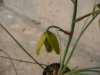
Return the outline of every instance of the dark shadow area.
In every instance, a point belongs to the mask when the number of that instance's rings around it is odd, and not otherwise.
[[[0,0],[0,4],[3,3],[3,0]]]

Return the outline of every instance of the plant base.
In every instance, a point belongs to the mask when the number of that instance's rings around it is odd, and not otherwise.
[[[54,63],[49,65],[45,68],[45,69],[43,73],[43,75],[57,75],[60,67],[60,64],[58,63]],[[69,72],[71,70],[68,68],[66,68],[66,72]]]

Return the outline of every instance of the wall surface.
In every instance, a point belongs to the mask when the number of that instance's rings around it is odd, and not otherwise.
[[[0,0],[0,3],[3,3],[3,0]]]
[[[45,28],[50,25],[51,25],[50,21],[51,22],[55,25],[57,25],[63,28],[68,30],[70,28],[71,20],[72,15],[73,5],[70,0],[4,0],[5,5],[16,11],[25,16],[27,16],[34,20],[36,20],[40,22],[41,22],[41,27]],[[84,35],[80,41],[78,45],[79,46],[81,50],[85,50],[87,52],[91,53],[94,57],[97,56],[95,57],[100,57],[100,31],[98,27],[98,19],[96,19],[91,25],[90,27]],[[83,0],[79,0],[78,6],[79,5],[78,9],[78,13],[77,17],[84,15],[84,14],[92,11],[93,6],[95,2],[96,1],[96,2],[100,2],[99,0]],[[74,40],[76,39],[80,30],[82,26],[85,21],[85,20],[82,21],[77,23],[75,31],[75,35]],[[65,36],[62,34],[61,34],[61,35]],[[63,36],[62,38],[64,38]],[[49,21],[48,20],[49,18]]]
[[[36,6],[35,8],[33,0],[4,0],[5,5],[11,8],[12,9],[13,9],[19,13],[26,16],[30,17],[32,19],[36,19],[37,18],[36,13]]]
[[[70,0],[4,0],[5,5],[22,14],[31,18],[32,19],[40,19],[42,17],[50,19],[53,23],[56,23],[60,25],[65,28],[66,27],[66,23],[69,24],[70,24],[70,22],[72,15],[72,5],[73,5]],[[91,11],[95,1],[98,2],[100,1],[98,0],[93,1],[95,0],[79,0],[79,7],[78,12],[79,10],[79,15],[84,15],[82,14],[89,12],[87,11]]]
[[[71,20],[72,14],[72,9],[73,9],[72,7],[73,5],[70,0],[4,0],[5,5],[18,12],[22,14],[23,15],[27,16],[34,20],[37,20],[44,23],[43,26],[44,27],[46,27],[52,24],[50,22],[49,23],[47,19],[49,19],[54,25],[58,25],[65,29],[69,29],[70,27]],[[88,42],[89,47],[92,47],[96,49],[97,50],[98,50],[98,46],[100,49],[99,45],[100,47],[100,41],[99,41],[95,39],[99,39],[100,38],[99,31],[97,23],[97,21],[93,22],[89,29],[88,29],[86,34],[83,37],[84,46],[85,45],[87,45],[87,43],[84,43],[88,41],[89,43]],[[99,0],[79,0],[78,6],[79,4],[78,11],[78,16],[80,16],[84,15],[84,14],[92,11],[93,6],[95,2],[95,1],[98,2],[99,2]],[[79,32],[80,29],[79,29],[81,25],[82,25],[85,20],[81,22],[76,23],[79,24],[75,27],[77,27],[76,30],[76,36],[78,31]],[[85,41],[84,39],[87,39],[88,36],[89,39]],[[96,36],[97,35],[99,36]]]

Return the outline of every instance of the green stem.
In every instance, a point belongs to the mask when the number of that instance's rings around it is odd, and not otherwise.
[[[90,17],[91,16],[89,16],[84,23],[80,32],[81,33],[84,29],[87,24],[88,20],[89,22]]]
[[[31,54],[29,54],[25,48],[12,36],[10,32],[9,34],[9,32],[1,23],[0,25],[12,38],[19,46],[32,60],[34,60],[43,70],[44,68],[36,59],[31,56]]]
[[[56,26],[49,26],[47,29],[48,32],[50,30],[48,29],[54,28],[62,30],[60,27]]]
[[[16,61],[21,62],[32,64],[36,64],[38,63],[27,61],[18,59],[6,57],[4,56],[0,56],[1,58],[8,59]],[[47,66],[46,64],[42,64],[40,65]]]
[[[92,15],[99,14],[100,14],[100,10],[95,10],[97,11],[94,11],[85,15],[80,17],[75,20],[75,22],[77,22],[84,19],[85,18]]]
[[[72,34],[68,31],[66,31],[57,26],[49,26],[46,31],[46,32],[50,30],[52,28],[60,29],[57,31],[60,31],[64,33],[65,34],[70,36]]]
[[[64,63],[66,58],[66,56],[68,52],[69,47],[73,36],[75,26],[75,22],[77,13],[77,2],[79,1],[75,0],[74,6],[74,10],[73,15],[71,27],[71,36],[69,36],[68,42],[65,50],[62,62],[62,63],[59,71],[60,73],[63,68]],[[65,68],[67,66],[66,64]],[[61,75],[63,73],[62,71]],[[64,70],[65,70],[65,69],[64,68]]]
[[[97,15],[94,17],[93,17],[83,30],[79,36],[72,50],[71,54],[70,54],[68,59],[65,65],[65,66],[68,65],[69,62],[72,56],[77,44],[79,40],[82,36],[86,30],[95,19],[97,16]],[[65,69],[65,68],[64,67],[64,69]]]

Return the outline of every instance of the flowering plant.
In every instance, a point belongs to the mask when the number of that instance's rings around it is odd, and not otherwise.
[[[49,53],[53,51],[54,50],[56,54],[63,56],[61,59],[60,64],[59,62],[60,66],[61,67],[57,67],[60,68],[55,72],[53,69],[52,73],[50,70],[46,70],[46,75],[90,75],[88,74],[92,72],[96,72],[100,73],[100,67],[94,67],[82,69],[78,69],[77,67],[73,68],[75,69],[69,70],[66,71],[66,66],[68,66],[68,62],[69,63],[72,56],[74,52],[77,45],[77,44],[84,33],[91,24],[97,17],[100,13],[100,4],[95,4],[92,12],[89,13],[78,18],[76,18],[77,14],[78,0],[71,0],[73,4],[74,9],[73,14],[71,27],[70,31],[67,31],[57,26],[49,26],[46,30],[41,36],[39,41],[36,47],[36,54],[39,55],[42,45],[44,44],[47,52]],[[61,55],[61,51],[60,49],[59,42],[56,35],[50,30],[52,28],[56,29],[58,30],[69,36],[68,39],[65,50],[64,49],[64,54]],[[90,17],[91,16],[90,20],[88,21],[87,19],[87,23],[85,23],[81,30],[77,39],[74,45],[71,50],[69,49],[70,47],[74,32],[75,26],[77,22],[82,20],[87,17]],[[16,40],[2,24],[0,24],[0,26],[4,28],[5,30],[12,38],[20,47],[31,59],[43,69],[45,70],[44,65],[45,64],[40,64],[33,56],[29,54],[25,48]],[[18,61],[30,63],[34,63],[33,62],[29,62],[16,59],[9,58],[5,57],[2,58],[5,58]],[[99,28],[100,26],[100,18],[99,20]],[[66,57],[68,57],[67,59],[66,61]],[[70,50],[70,54],[69,52]]]
[[[100,13],[100,4],[95,4],[92,12],[89,13],[85,15],[78,18],[76,18],[77,14],[78,0],[71,0],[74,6],[74,10],[73,15],[71,27],[70,31],[63,30],[63,29],[57,26],[49,26],[45,32],[44,32],[40,38],[40,39],[37,45],[36,50],[37,55],[39,55],[41,46],[43,45],[41,44],[44,44],[46,48],[46,50],[49,54],[50,51],[51,53],[53,49],[56,53],[56,54],[60,55],[59,54],[61,55],[61,51],[59,47],[59,42],[56,35],[51,31],[49,30],[52,28],[56,29],[64,33],[65,35],[66,33],[69,37],[67,41],[65,42],[67,42],[66,49],[64,51],[63,57],[60,62],[60,68],[57,74],[52,74],[48,73],[48,75],[50,74],[51,75],[89,75],[88,72],[99,72],[100,74],[100,67],[87,68],[83,69],[78,69],[77,67],[72,70],[68,72],[66,70],[66,66],[68,66],[68,64],[73,54],[73,51],[74,53],[76,47],[79,40],[82,36],[86,30],[91,24]],[[70,48],[70,46],[71,42],[73,37],[75,26],[77,22],[82,20],[87,17],[90,17],[88,16],[92,16],[90,21],[87,23],[85,23],[79,35],[79,36],[76,41],[71,51],[69,48]],[[100,25],[100,19],[99,21],[99,27]],[[68,57],[66,62],[65,59],[66,61],[66,56],[67,57]],[[70,51],[70,52],[68,55],[69,50]]]

